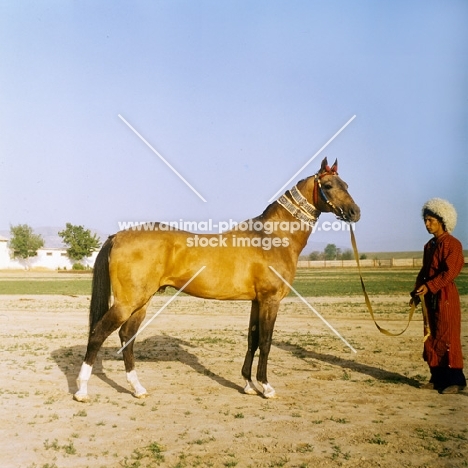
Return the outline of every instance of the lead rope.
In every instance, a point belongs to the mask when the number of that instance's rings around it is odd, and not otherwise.
[[[409,313],[408,320],[407,324],[403,331],[399,333],[392,333],[385,329],[379,326],[375,319],[373,309],[366,290],[361,271],[357,246],[355,238],[353,229],[351,227],[350,231],[351,235],[351,241],[354,253],[354,255],[357,265],[362,289],[366,304],[369,312],[374,323],[379,331],[383,334],[389,336],[399,336],[403,334],[408,328],[413,316],[416,306],[413,299]],[[424,323],[425,335],[423,341],[424,343],[431,334],[427,311],[424,299],[422,296],[421,301],[422,312]]]

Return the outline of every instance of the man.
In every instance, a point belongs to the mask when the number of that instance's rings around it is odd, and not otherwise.
[[[427,231],[434,236],[424,247],[423,265],[417,277],[415,287],[411,295],[417,304],[421,299],[426,302],[428,325],[430,334],[424,343],[423,359],[429,364],[431,375],[429,383],[425,384],[423,388],[435,389],[444,394],[450,394],[457,393],[466,387],[466,381],[463,371],[463,359],[461,345],[461,316],[460,299],[454,280],[459,274],[464,264],[463,250],[460,242],[450,234],[456,225],[457,214],[454,208],[448,201],[438,198],[434,198],[425,203],[421,211]]]

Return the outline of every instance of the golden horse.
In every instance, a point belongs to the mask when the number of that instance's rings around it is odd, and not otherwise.
[[[154,223],[151,230],[125,230],[109,237],[96,258],[91,301],[89,335],[86,354],[77,381],[78,389],[74,396],[77,401],[86,401],[88,397],[88,383],[98,351],[109,335],[119,328],[127,379],[133,390],[133,395],[138,398],[146,397],[147,391],[138,380],[133,352],[134,338],[145,316],[149,302],[155,293],[169,286],[196,297],[221,300],[248,300],[252,302],[248,332],[248,347],[241,373],[246,382],[244,390],[247,394],[258,394],[251,377],[252,365],[255,353],[259,348],[259,356],[256,379],[261,386],[264,398],[273,398],[276,392],[267,380],[267,365],[275,322],[281,300],[287,295],[294,279],[299,255],[305,246],[315,223],[322,212],[331,212],[346,222],[358,222],[361,211],[347,191],[348,186],[338,175],[336,161],[330,168],[325,157],[317,174],[300,181],[277,200],[269,205],[260,216],[246,221],[221,234],[196,234],[182,230],[170,229],[164,224]],[[111,294],[114,299],[110,307]]]

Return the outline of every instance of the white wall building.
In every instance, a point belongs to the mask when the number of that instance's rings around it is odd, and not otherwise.
[[[8,240],[4,237],[0,236],[0,269],[12,270],[13,269],[46,269],[53,270],[64,269],[71,270],[75,262],[68,257],[66,249],[60,248],[42,248],[38,250],[37,255],[26,260],[14,258],[8,244]],[[93,267],[97,252],[94,252],[92,256],[84,259],[82,263],[86,266]]]

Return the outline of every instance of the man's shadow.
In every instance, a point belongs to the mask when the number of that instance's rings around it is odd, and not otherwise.
[[[381,381],[388,383],[403,384],[415,387],[420,387],[421,383],[416,379],[407,377],[398,373],[389,371],[376,367],[360,363],[355,361],[342,358],[329,354],[323,354],[308,350],[298,345],[295,345],[288,342],[278,341],[274,340],[273,345],[283,350],[291,353],[300,359],[307,361],[310,359],[323,362],[359,373],[364,374]]]
[[[134,351],[136,362],[180,362],[190,367],[198,373],[208,377],[220,385],[243,393],[243,388],[221,376],[214,373],[202,364],[196,356],[185,348],[196,348],[186,341],[166,335],[157,335],[136,343]],[[76,380],[86,352],[86,345],[65,346],[51,352],[51,356],[67,379],[69,393],[75,393],[77,389]],[[102,364],[103,360],[108,361],[118,361],[122,368],[122,373],[125,372],[122,355],[117,353],[120,348],[103,346],[100,351],[93,367],[93,375],[112,387],[118,392],[131,394],[130,389],[124,387],[116,382],[106,374]]]

